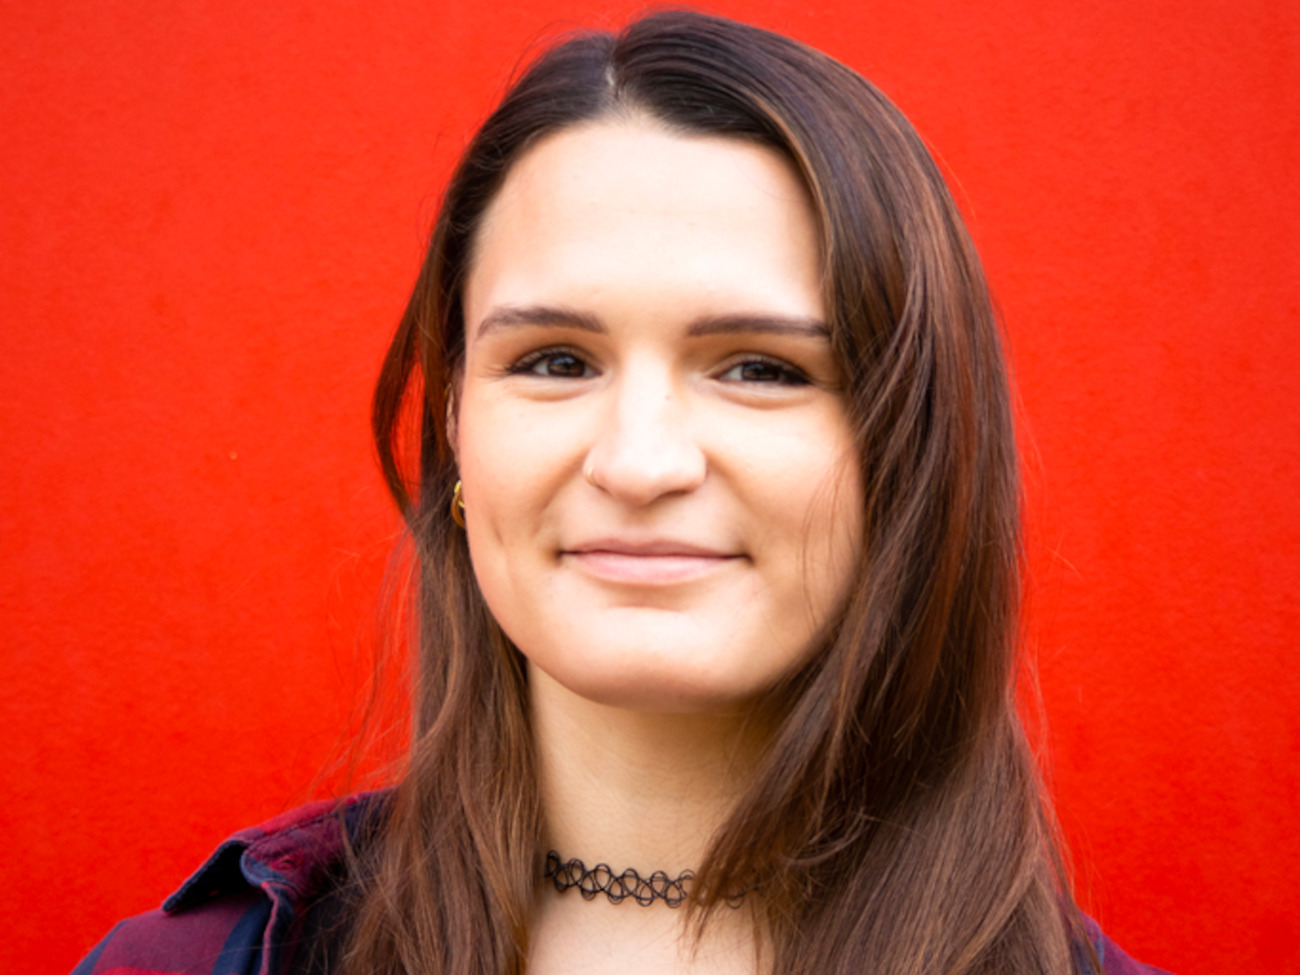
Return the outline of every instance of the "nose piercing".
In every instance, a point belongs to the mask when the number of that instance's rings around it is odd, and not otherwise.
[[[595,487],[595,474],[594,465],[589,464],[584,467],[583,472],[584,479]]]

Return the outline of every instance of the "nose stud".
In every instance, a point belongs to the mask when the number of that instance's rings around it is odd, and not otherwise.
[[[596,486],[594,465],[588,463],[583,470],[583,476],[586,481],[594,486]]]

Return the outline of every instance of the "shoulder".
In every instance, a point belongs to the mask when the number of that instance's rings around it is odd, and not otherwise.
[[[1104,933],[1092,918],[1085,916],[1083,920],[1083,930],[1094,949],[1101,966],[1101,975],[1170,975],[1163,970],[1143,964],[1132,958]]]
[[[323,891],[341,862],[345,832],[354,833],[367,814],[380,810],[388,793],[379,792],[309,804],[237,833],[218,846],[204,864],[157,909],[120,922],[79,964],[72,975],[172,975],[237,975],[241,973],[272,975],[284,970],[304,908]]]

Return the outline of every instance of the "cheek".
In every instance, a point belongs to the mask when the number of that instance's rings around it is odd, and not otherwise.
[[[864,521],[862,510],[863,489],[856,449],[847,431],[836,425],[819,437],[810,437],[804,442],[817,447],[805,451],[802,463],[785,465],[787,475],[771,482],[779,486],[780,496],[772,499],[783,508],[783,523],[789,527],[791,547],[797,549],[798,571],[802,579],[805,601],[819,622],[843,599],[853,578],[863,543]]]
[[[513,435],[513,427],[496,419],[491,403],[485,403],[471,394],[462,405],[457,431],[458,437],[457,461],[463,488],[467,539],[476,576],[485,595],[500,591],[507,585],[510,566],[508,550],[527,520],[528,493],[519,473],[531,467],[519,454],[521,446]]]
[[[457,462],[464,487],[468,519],[471,506],[479,528],[492,528],[502,533],[544,502],[547,492],[554,487],[555,472],[561,463],[560,447],[566,440],[554,430],[537,427],[527,416],[487,397],[476,397],[471,394],[463,406],[458,424]]]
[[[749,451],[748,477],[767,495],[766,507],[779,516],[782,524],[796,522],[802,525],[809,543],[825,543],[830,535],[842,536],[848,524],[841,524],[840,530],[832,531],[833,523],[859,520],[863,492],[856,448],[843,419],[837,415],[790,426],[784,430],[761,429]]]
[[[561,423],[539,421],[536,410],[523,410],[472,389],[463,403],[458,426],[458,467],[464,487],[466,529],[472,563],[479,586],[498,620],[515,627],[535,614],[537,600],[542,598],[558,541],[556,511],[574,482],[575,461],[572,446],[579,439]]]

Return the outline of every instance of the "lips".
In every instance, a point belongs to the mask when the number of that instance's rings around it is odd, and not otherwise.
[[[593,577],[609,582],[634,585],[669,585],[692,581],[728,566],[742,557],[735,553],[681,540],[663,539],[635,540],[612,538],[582,542],[562,551],[563,558]]]

